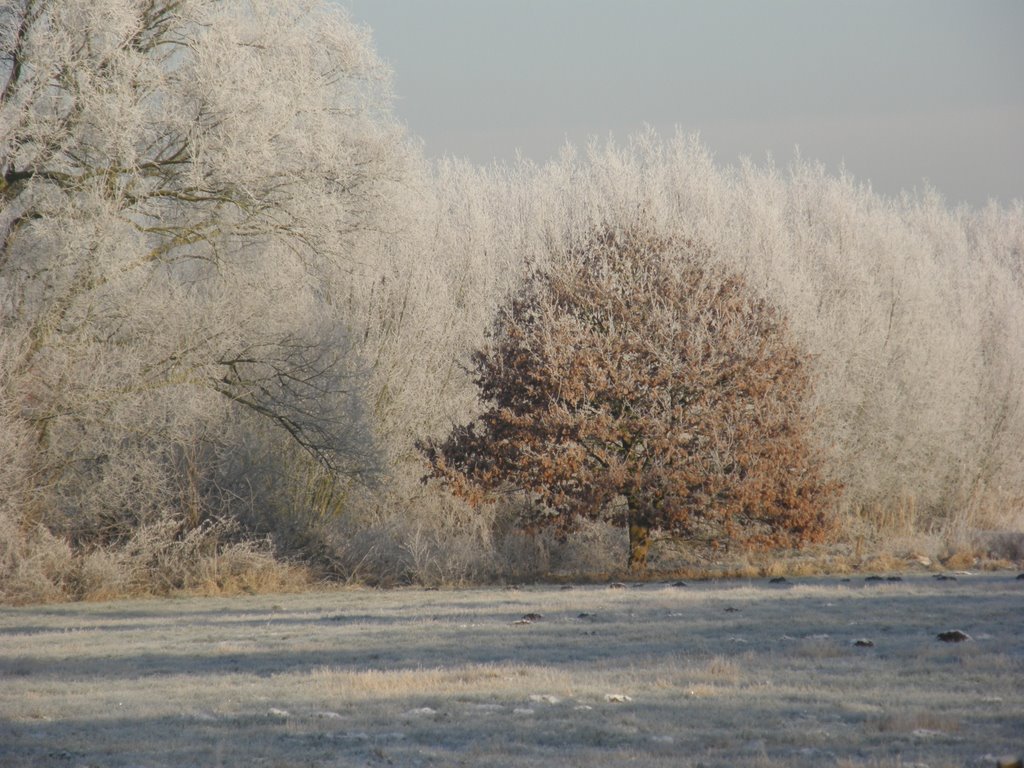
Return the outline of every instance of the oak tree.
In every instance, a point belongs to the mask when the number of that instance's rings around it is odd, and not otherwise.
[[[747,547],[798,545],[820,539],[826,528],[825,506],[832,489],[820,472],[810,437],[808,360],[791,339],[778,312],[739,278],[714,265],[708,252],[695,243],[662,238],[640,225],[600,227],[551,258],[551,265],[534,269],[497,315],[487,345],[473,355],[473,372],[485,410],[476,420],[454,429],[446,439],[421,444],[434,475],[470,501],[481,502],[510,489],[523,489],[533,502],[523,516],[527,526],[552,526],[568,533],[580,518],[604,518],[629,529],[629,568],[644,570],[653,534],[667,534],[706,546],[735,545]]]

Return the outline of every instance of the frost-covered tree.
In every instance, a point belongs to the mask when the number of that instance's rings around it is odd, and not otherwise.
[[[640,209],[663,236],[706,243],[715,259],[781,308],[800,346],[812,355],[817,440],[830,447],[829,476],[843,485],[839,513],[847,530],[860,533],[922,530],[968,541],[974,529],[1020,529],[1024,524],[1024,348],[1024,204],[990,205],[981,210],[950,208],[935,190],[886,198],[847,173],[831,174],[818,164],[797,158],[789,168],[745,162],[731,168],[718,162],[698,138],[682,134],[665,138],[648,131],[623,142],[595,142],[579,150],[569,147],[553,163],[458,171],[471,203],[449,204],[439,230],[473,235],[448,239],[438,257],[465,265],[459,277],[496,269],[519,271],[509,254],[543,260],[547,242],[556,241],[567,228],[579,231],[602,221],[628,221]],[[449,423],[461,423],[474,414],[452,410]]]
[[[0,327],[9,344],[4,358],[6,401],[18,403],[18,417],[34,434],[31,476],[39,509],[70,519],[110,520],[115,535],[123,521],[172,507],[197,516],[205,505],[244,499],[251,485],[239,467],[244,458],[299,450],[333,475],[363,477],[374,468],[373,439],[362,409],[361,370],[343,300],[363,257],[355,253],[359,233],[380,228],[381,201],[401,162],[403,138],[388,115],[389,75],[374,53],[367,34],[334,5],[314,0],[7,0],[0,9]]]

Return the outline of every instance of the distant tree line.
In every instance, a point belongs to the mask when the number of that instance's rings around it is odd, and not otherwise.
[[[550,164],[480,167],[454,160],[426,162],[391,114],[390,74],[374,53],[370,35],[333,3],[292,0],[10,0],[0,5],[0,583],[5,601],[147,591],[146,571],[169,574],[157,592],[193,585],[231,547],[267,568],[266,555],[339,577],[389,583],[479,580],[560,567],[644,566],[657,540],[687,540],[696,551],[928,533],[951,540],[975,530],[1024,526],[1024,206],[950,209],[934,190],[889,199],[817,165],[719,167],[695,137],[646,134],[566,152]]]

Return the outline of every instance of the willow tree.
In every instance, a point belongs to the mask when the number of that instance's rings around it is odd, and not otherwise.
[[[533,502],[523,516],[526,526],[553,526],[568,533],[580,518],[606,519],[629,529],[629,568],[644,570],[653,534],[668,534],[705,546],[795,546],[820,539],[826,530],[825,506],[832,488],[821,476],[810,436],[808,359],[791,340],[780,314],[738,278],[712,265],[709,254],[692,243],[663,239],[639,226],[598,228],[563,252],[552,254],[551,266],[535,269],[502,309],[490,333],[489,343],[473,355],[473,371],[484,409],[478,419],[454,429],[444,441],[422,444],[433,474],[470,501],[483,502],[511,489],[522,489]]]
[[[8,341],[2,381],[22,423],[35,434],[31,475],[41,509],[107,519],[230,499],[246,492],[246,477],[220,477],[211,467],[236,467],[240,446],[256,439],[294,448],[330,473],[361,477],[373,468],[372,441],[359,407],[359,366],[351,352],[347,320],[337,299],[360,258],[352,254],[356,235],[377,226],[380,203],[402,157],[400,132],[389,116],[389,79],[365,32],[329,2],[297,0],[12,0],[0,4],[0,331]]]

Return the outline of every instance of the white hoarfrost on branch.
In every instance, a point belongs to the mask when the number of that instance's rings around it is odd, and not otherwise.
[[[4,338],[4,402],[17,402],[18,419],[34,433],[31,479],[42,510],[103,519],[244,495],[245,477],[224,477],[222,469],[239,463],[232,451],[254,432],[289,451],[297,447],[336,477],[366,478],[377,462],[372,432],[362,406],[364,370],[341,298],[361,266],[357,243],[362,233],[377,230],[388,187],[402,171],[404,139],[389,114],[389,74],[372,49],[369,35],[330,3],[302,0],[2,0],[0,14],[0,324]]]

